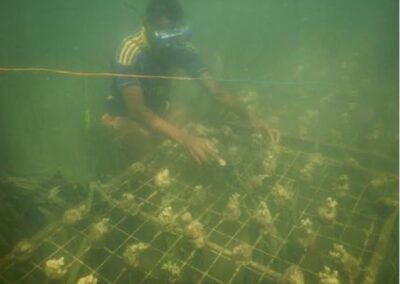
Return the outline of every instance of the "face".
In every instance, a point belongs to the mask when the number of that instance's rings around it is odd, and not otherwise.
[[[168,30],[176,28],[178,26],[177,23],[176,23],[164,16],[163,16],[153,25],[152,30],[157,31]]]
[[[178,32],[176,31],[183,27],[176,22],[171,20],[166,17],[162,17],[150,27],[148,27],[149,37],[151,44],[155,49],[160,50],[171,50],[175,47],[182,43],[184,37]]]

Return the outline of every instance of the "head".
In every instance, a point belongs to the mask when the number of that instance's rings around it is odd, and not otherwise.
[[[146,32],[150,43],[153,47],[160,48],[169,48],[177,46],[188,39],[190,32],[184,21],[183,9],[178,0],[149,0],[146,8],[145,23]]]

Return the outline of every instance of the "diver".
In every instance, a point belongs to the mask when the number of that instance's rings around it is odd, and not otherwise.
[[[115,82],[117,93],[107,99],[107,109],[102,118],[102,124],[109,130],[117,144],[131,156],[138,156],[156,145],[166,138],[172,139],[184,147],[196,163],[201,164],[212,161],[221,161],[218,151],[212,143],[207,139],[192,136],[183,129],[177,126],[169,116],[174,113],[169,102],[169,94],[171,83],[169,79],[150,77],[145,76],[173,76],[177,70],[181,70],[201,84],[223,107],[228,108],[239,115],[259,131],[267,133],[273,143],[279,139],[279,132],[250,112],[224,88],[212,79],[200,55],[190,41],[190,29],[185,22],[183,10],[179,0],[149,0],[146,7],[144,25],[136,35],[125,38],[117,52],[115,64],[115,72],[119,74],[133,74],[139,76],[131,77],[116,77]]]

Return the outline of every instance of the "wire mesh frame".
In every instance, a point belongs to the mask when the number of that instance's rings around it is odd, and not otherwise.
[[[119,283],[127,272],[127,268],[123,267],[114,279],[110,279],[101,272],[101,268],[112,259],[118,258],[122,261],[119,251],[131,241],[144,241],[150,244],[151,249],[158,252],[161,256],[152,269],[146,271],[141,283],[159,280],[156,270],[165,259],[171,259],[179,263],[181,269],[187,268],[200,274],[199,282],[234,283],[236,277],[242,269],[242,265],[237,265],[229,279],[222,280],[212,275],[211,271],[218,261],[232,261],[224,253],[224,247],[228,247],[232,243],[239,243],[237,237],[242,230],[249,226],[250,218],[243,221],[236,221],[237,229],[233,234],[228,234],[219,228],[224,221],[222,212],[212,207],[223,197],[226,192],[222,192],[196,219],[201,220],[205,215],[212,214],[220,218],[213,226],[203,223],[210,239],[214,233],[224,237],[229,241],[222,244],[216,244],[208,248],[215,254],[215,258],[211,261],[207,269],[200,269],[191,263],[197,252],[193,249],[185,259],[179,259],[171,253],[185,238],[179,232],[169,249],[164,251],[151,244],[163,234],[162,230],[157,231],[152,238],[145,240],[136,237],[135,234],[147,225],[156,223],[154,217],[158,215],[141,214],[143,221],[131,232],[118,226],[129,217],[125,215],[118,220],[112,222],[111,231],[120,233],[124,235],[123,241],[114,249],[103,248],[108,255],[102,262],[95,267],[88,266],[85,261],[85,256],[90,253],[90,244],[78,255],[68,249],[68,245],[77,240],[88,238],[89,224],[79,230],[73,227],[69,228],[76,234],[66,242],[62,244],[53,239],[57,232],[63,231],[61,227],[52,235],[43,240],[42,244],[51,244],[56,249],[38,262],[31,261],[32,269],[25,273],[17,282],[22,283],[39,270],[43,275],[43,265],[45,260],[60,255],[66,255],[73,261],[68,264],[68,268],[75,264],[79,264],[89,273],[94,273],[103,283]],[[258,282],[263,282],[266,275],[262,270],[273,266],[276,261],[288,265],[298,264],[303,271],[315,278],[318,272],[307,268],[303,263],[307,257],[307,253],[302,254],[298,262],[292,262],[280,256],[280,252],[290,241],[291,236],[298,226],[298,221],[304,217],[310,215],[309,209],[315,200],[299,194],[299,197],[307,202],[304,208],[296,218],[285,237],[273,236],[280,240],[278,249],[272,254],[259,249],[257,245],[263,241],[261,234],[251,245],[254,251],[268,255],[269,261],[265,264],[260,264],[253,261],[249,264],[245,265],[247,270],[258,275]],[[348,218],[345,223],[335,222],[335,226],[340,226],[342,230],[339,237],[334,237],[321,233],[322,224],[317,227],[318,238],[326,239],[331,242],[340,243],[358,252],[358,256],[362,258],[367,254],[371,254],[372,250],[361,247],[356,244],[343,241],[346,230],[351,227],[352,218]],[[152,201],[159,193],[154,191],[145,198],[140,197],[140,192],[155,189],[152,179],[148,179],[143,185],[137,188],[134,193],[139,195],[137,197],[141,204],[150,205],[158,212],[162,211],[162,206]],[[276,175],[278,181],[295,178],[288,176],[288,172],[295,167],[296,162],[303,153],[294,153],[289,149],[285,154],[293,155],[291,160],[285,164],[284,170]],[[350,213],[350,217],[356,214],[368,219],[373,223],[375,218],[356,211],[367,189],[365,185],[358,196],[348,196],[354,201]],[[325,165],[325,170],[322,170],[320,185],[312,185],[316,193],[325,193],[322,184],[328,177],[329,171],[328,167],[337,165],[331,163],[331,165]],[[182,184],[180,193],[172,197],[172,201],[187,202],[183,197],[185,191],[190,190],[190,185]],[[107,211],[93,217],[99,218],[108,215],[119,208],[109,203]],[[7,283],[12,283],[4,275],[0,274],[0,279]],[[269,191],[264,199],[268,201],[272,196]],[[281,271],[274,274],[277,276],[281,275]],[[247,175],[246,170],[241,175]],[[190,208],[185,207],[182,212]],[[178,179],[174,183],[179,184]]]

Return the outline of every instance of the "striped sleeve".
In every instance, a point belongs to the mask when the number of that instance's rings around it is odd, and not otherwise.
[[[116,57],[116,61],[118,64],[125,65],[131,65],[133,60],[135,56],[140,50],[144,44],[145,42],[144,35],[144,31],[143,29],[135,36],[130,36],[124,39],[120,47],[117,52]]]
[[[137,58],[144,43],[143,29],[140,33],[135,36],[130,36],[124,39],[116,54],[115,63],[114,68],[116,73],[121,74],[129,74],[127,75],[136,74],[140,74],[140,71],[137,65]],[[134,85],[139,85],[139,79],[132,77],[116,77],[115,81],[116,87],[120,90],[127,86]]]

